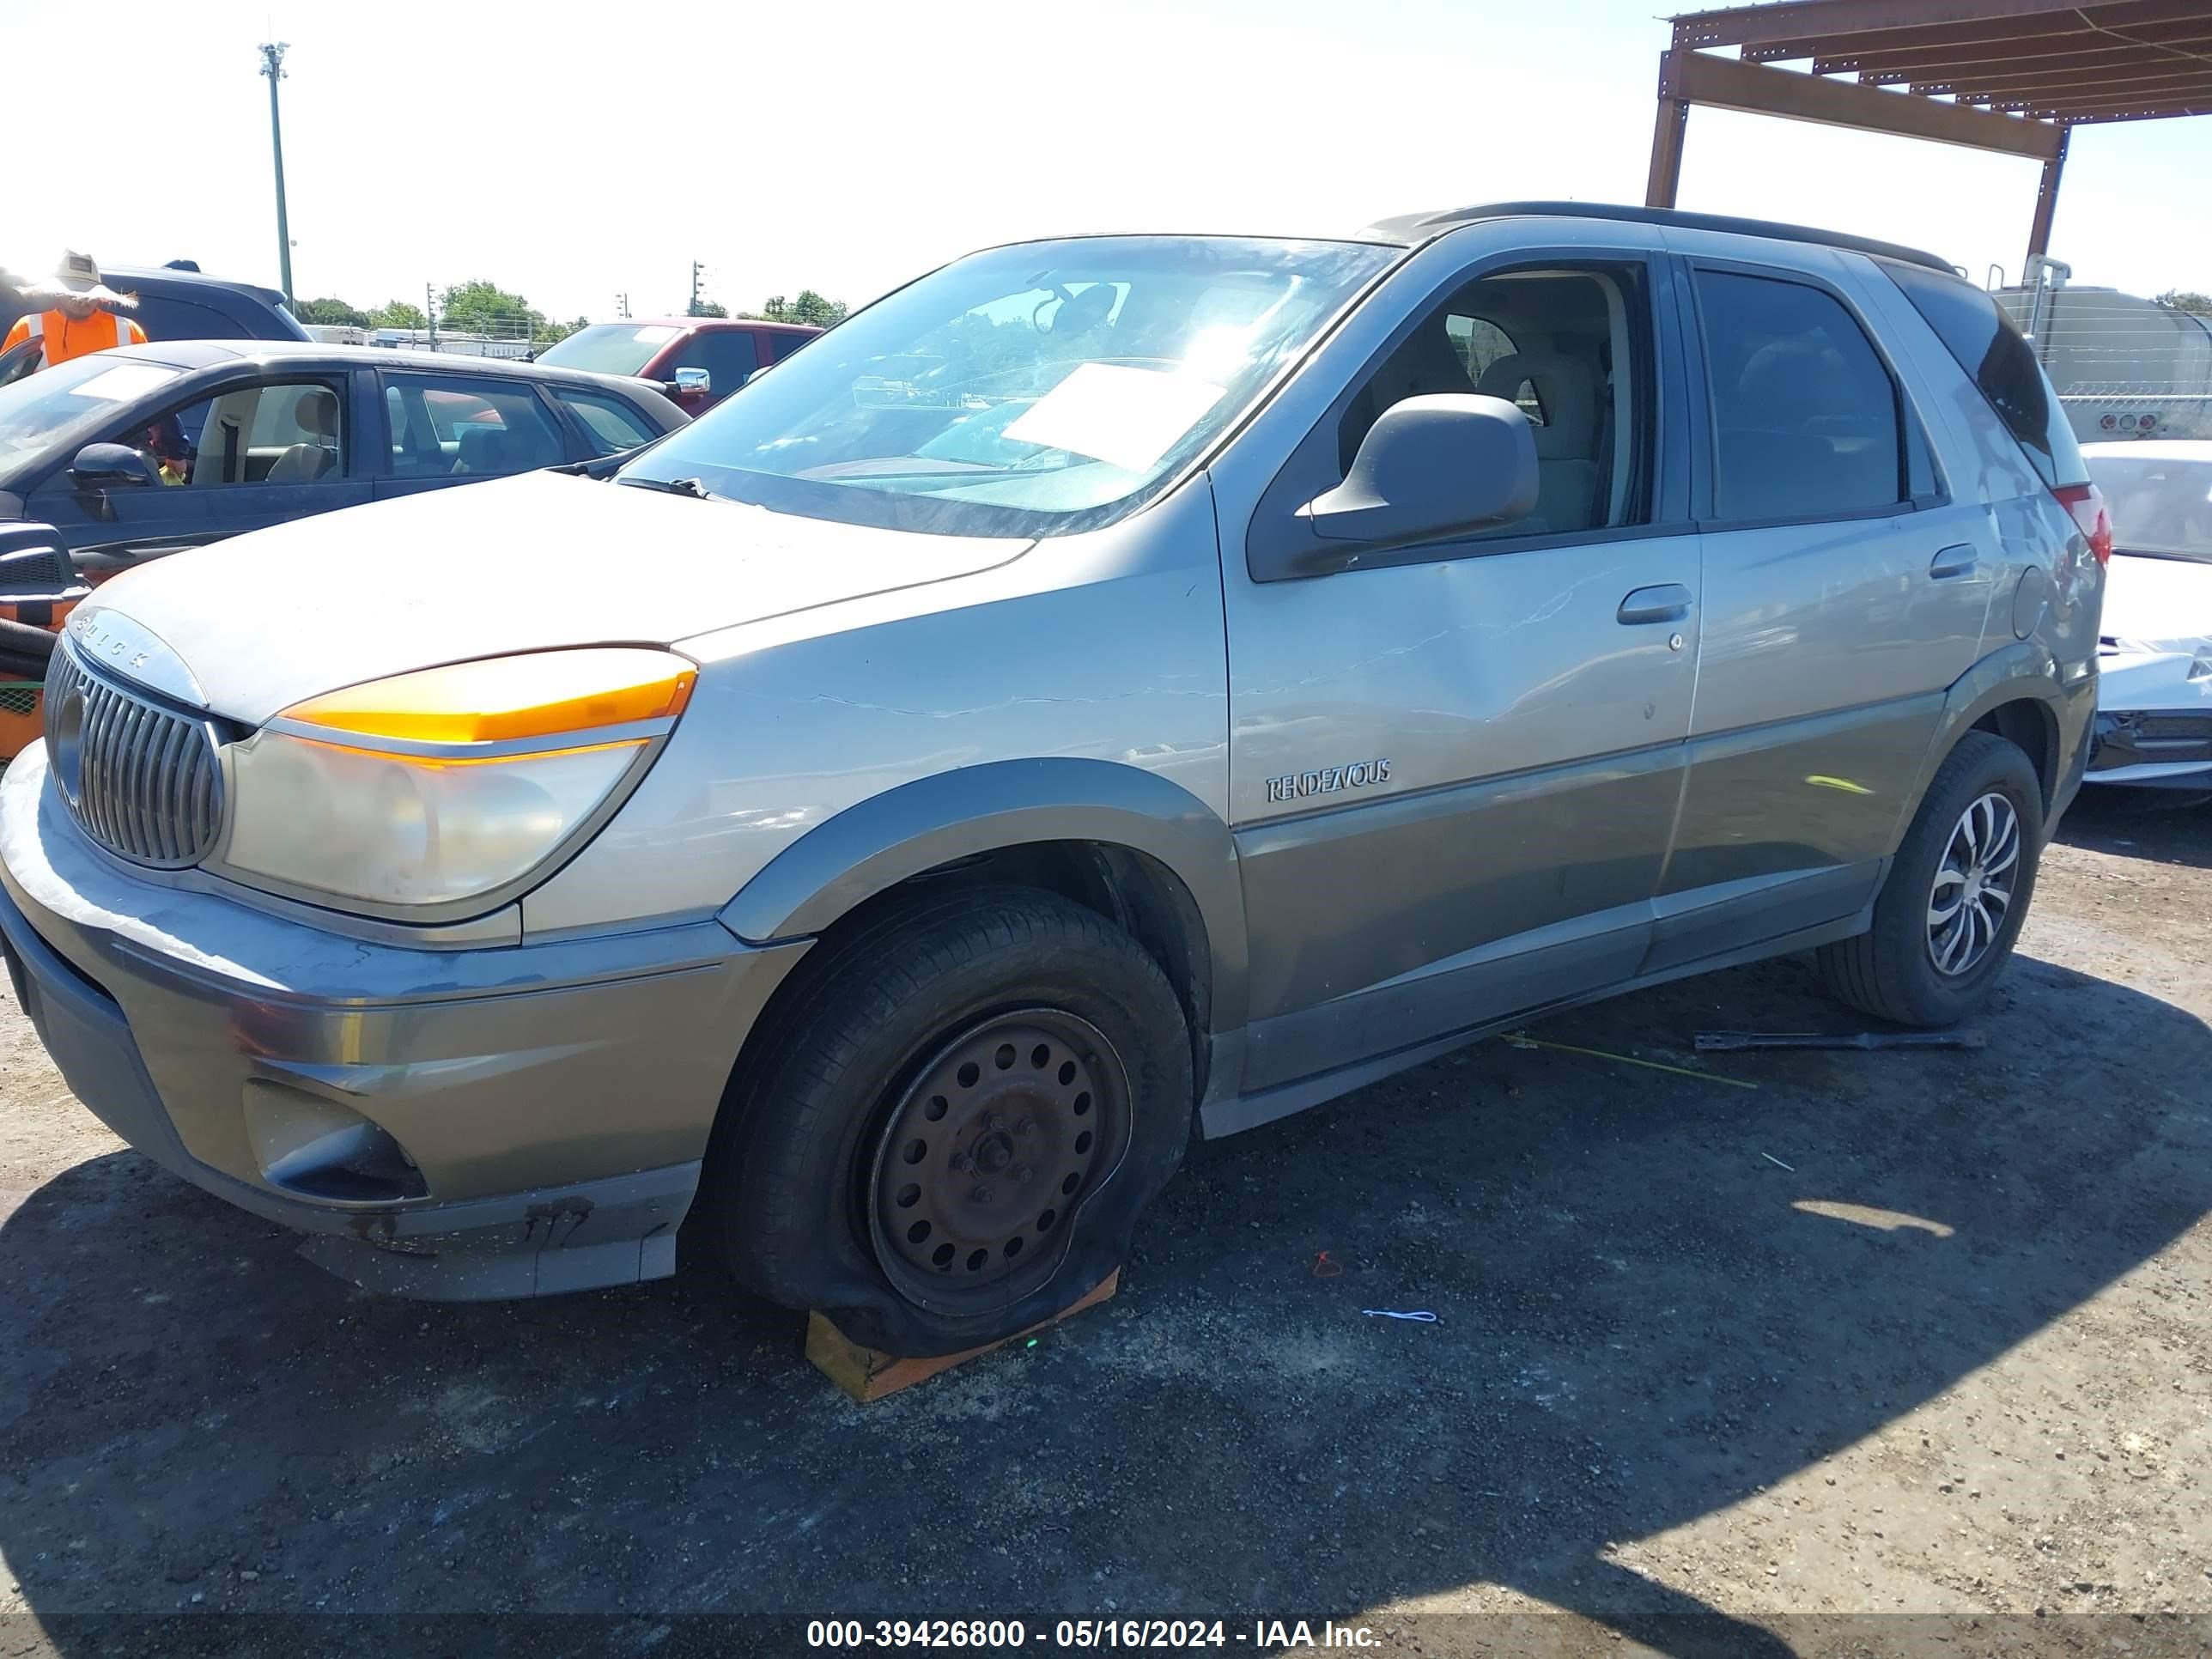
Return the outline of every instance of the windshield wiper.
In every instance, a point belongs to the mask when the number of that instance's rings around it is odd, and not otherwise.
[[[614,480],[620,483],[704,500],[720,499],[707,489],[698,477],[684,477],[665,480],[647,477],[623,476]]]

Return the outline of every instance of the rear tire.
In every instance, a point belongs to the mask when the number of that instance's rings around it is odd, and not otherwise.
[[[1125,1260],[1139,1214],[1176,1168],[1188,1137],[1193,1101],[1191,1046],[1181,1006],[1164,974],[1137,942],[1099,915],[1048,892],[999,887],[959,892],[878,919],[826,944],[778,1006],[767,1049],[741,1069],[710,1144],[703,1203],[726,1262],[748,1288],[785,1307],[826,1310],[849,1337],[892,1353],[935,1356],[992,1342],[1048,1318],[1093,1288]]]
[[[1876,902],[1869,932],[1819,949],[1816,963],[1830,992],[1853,1007],[1897,1024],[1928,1028],[1949,1026],[1979,1009],[2010,957],[2033,894],[2045,834],[2041,787],[2029,759],[2015,744],[1983,731],[1966,732],[1939,769],[1899,849]]]

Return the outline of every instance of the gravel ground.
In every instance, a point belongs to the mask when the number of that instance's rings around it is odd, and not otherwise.
[[[1288,1121],[1197,1149],[1158,1209],[1116,1302],[878,1405],[856,1407],[800,1362],[795,1320],[739,1301],[705,1263],[650,1287],[514,1306],[409,1305],[356,1292],[298,1261],[289,1237],[155,1170],[73,1103],[12,1005],[0,1018],[0,1655],[367,1645],[395,1652],[475,1647],[466,1620],[364,1616],[556,1613],[514,1652],[738,1650],[744,1626],[690,1625],[683,1614],[885,1617],[1226,1618],[1230,1648],[1265,1646],[1254,1619],[1355,1620],[1401,1650],[1560,1652],[2200,1651],[2212,1642],[2212,1146],[2211,807],[2093,795],[2050,853],[2021,953],[1988,1018],[1987,1052],[1693,1055],[1697,1029],[1850,1029],[1796,961],[1735,971],[1558,1017],[1540,1038],[1711,1073],[1710,1079],[1496,1041]],[[353,1619],[127,1623],[179,1611]],[[1434,1310],[1434,1324],[1362,1316],[1366,1308]]]

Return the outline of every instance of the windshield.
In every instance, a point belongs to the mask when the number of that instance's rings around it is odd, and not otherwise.
[[[87,418],[107,411],[178,377],[181,371],[173,367],[129,357],[112,350],[84,355],[0,387],[0,465],[45,450],[64,428]]]
[[[538,356],[540,363],[586,371],[636,376],[663,347],[684,331],[678,327],[665,325],[623,324],[592,325],[571,334]]]
[[[1373,246],[1218,238],[1130,237],[1031,243],[976,254],[931,274],[851,318],[623,469],[618,477],[665,483],[694,477],[711,493],[808,516],[944,533],[1034,537],[1092,528],[1138,507],[1237,418],[1270,380],[1398,251]]]
[[[2089,462],[2092,478],[2108,501],[2117,550],[2212,562],[2212,457],[2202,459],[2130,455],[2124,457],[2094,456]]]

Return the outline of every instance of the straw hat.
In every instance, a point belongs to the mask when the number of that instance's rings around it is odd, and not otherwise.
[[[57,264],[52,282],[13,278],[0,271],[0,289],[11,289],[21,304],[49,307],[71,300],[112,311],[127,311],[137,307],[137,295],[122,293],[107,287],[97,263],[89,255],[65,250]]]

